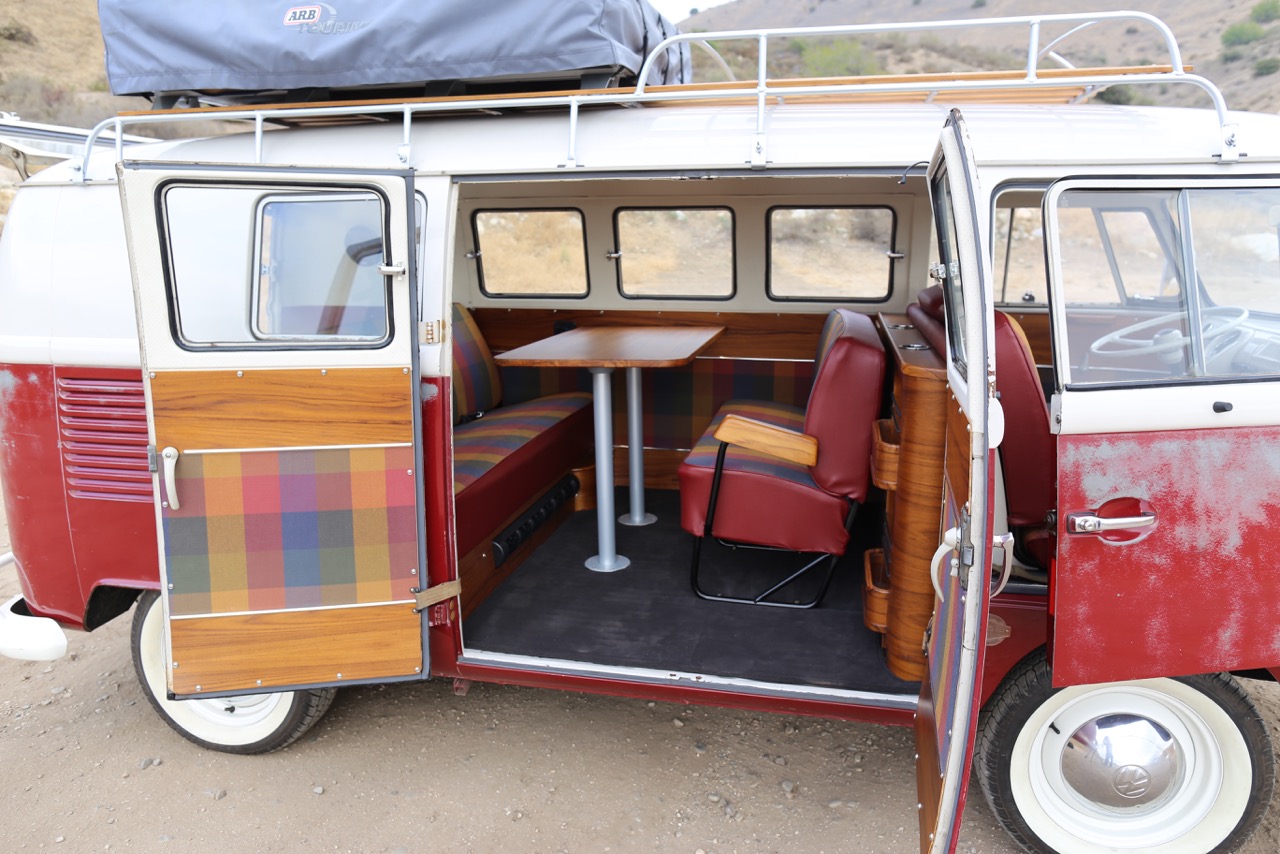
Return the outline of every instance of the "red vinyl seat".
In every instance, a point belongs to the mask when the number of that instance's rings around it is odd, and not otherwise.
[[[703,537],[817,554],[829,559],[828,574],[848,544],[853,514],[869,489],[872,427],[880,407],[885,365],[883,346],[870,317],[839,308],[830,314],[820,339],[813,386],[804,411],[783,404],[736,401],[726,403],[678,470],[683,528],[696,536],[693,587],[702,597],[766,604],[784,603],[760,601],[774,590],[749,600],[706,594],[697,585],[697,560]],[[807,466],[736,445],[725,448],[718,478],[716,460],[722,445],[714,433],[730,413],[816,438],[816,464]],[[802,607],[816,605],[819,597]]]
[[[1006,421],[1005,436],[999,449],[1003,469],[1008,524],[1017,536],[1021,557],[1045,568],[1053,553],[1053,544],[1045,523],[1055,503],[1056,451],[1043,389],[1031,349],[1024,333],[1017,321],[1000,311],[995,311],[996,386]],[[929,345],[945,358],[946,338],[943,287],[935,285],[923,290],[907,309],[908,318]]]
[[[999,449],[1004,479],[1008,524],[1017,537],[1022,557],[1046,568],[1054,552],[1046,521],[1056,502],[1056,449],[1047,406],[1032,351],[1020,325],[1004,313],[996,311],[995,319],[996,387],[1005,416],[1005,434]]]

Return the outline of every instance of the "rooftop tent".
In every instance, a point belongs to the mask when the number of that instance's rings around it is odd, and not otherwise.
[[[287,100],[310,100],[325,96],[324,90],[362,90],[346,94],[359,97],[449,94],[480,89],[571,88],[632,83],[651,47],[679,31],[645,0],[509,0],[481,2],[470,0],[348,0],[332,3],[265,3],[260,0],[225,0],[212,4],[195,0],[98,0],[110,88],[116,95],[155,95],[199,93],[214,101],[249,103],[284,93]],[[648,84],[671,84],[691,81],[687,46],[672,48],[655,65]]]

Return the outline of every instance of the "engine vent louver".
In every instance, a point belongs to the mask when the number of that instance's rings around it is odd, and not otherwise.
[[[59,377],[56,382],[60,441],[67,493],[72,498],[138,502],[152,502],[152,489],[147,454],[148,439],[144,391],[141,380],[80,379]]]

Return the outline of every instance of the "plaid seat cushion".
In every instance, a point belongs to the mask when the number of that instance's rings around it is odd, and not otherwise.
[[[480,332],[470,311],[460,304],[454,302],[452,318],[452,347],[453,355],[452,382],[454,411],[453,420],[456,425],[471,416],[491,410],[498,406],[502,397],[502,388],[498,370],[488,346]]]
[[[805,414],[800,408],[781,403],[757,401],[729,401],[723,405],[683,464],[691,466],[713,468],[720,443],[714,436],[714,432],[727,414],[733,414],[803,433]],[[737,446],[730,446],[726,454],[725,470],[747,472],[785,479],[799,485],[818,489],[807,467],[768,454]]]
[[[580,410],[591,405],[591,395],[584,393],[566,393],[536,399],[491,411],[479,419],[459,425],[454,429],[454,491],[456,495],[478,480],[507,457],[538,436]]]

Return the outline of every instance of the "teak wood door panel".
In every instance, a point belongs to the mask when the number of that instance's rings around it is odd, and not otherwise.
[[[170,690],[179,697],[419,677],[428,671],[422,619],[415,609],[414,591],[427,578],[424,553],[414,277],[411,178],[387,173],[278,174],[241,167],[162,170],[126,164],[121,181],[140,322],[157,509]],[[321,256],[336,259],[335,283],[380,248],[382,264],[363,263],[366,279],[385,302],[385,336],[342,333],[323,325],[314,332],[262,338],[256,319],[288,284],[316,280],[316,262],[282,250],[241,283],[218,280],[216,292],[203,292],[195,303],[227,316],[248,310],[253,322],[223,324],[230,337],[214,346],[192,346],[182,335],[181,301],[172,294],[192,295],[205,248],[191,246],[205,206],[188,200],[203,193],[234,193],[216,204],[241,205],[256,248],[273,239],[261,213],[265,205],[307,204],[310,225],[358,194],[365,218],[382,223],[381,246],[366,239]],[[336,312],[347,311],[352,288],[329,286],[326,290]],[[179,187],[187,203],[168,207],[166,187]],[[194,260],[168,256],[195,252]]]
[[[158,430],[156,436],[158,447],[173,446],[180,451],[407,443],[413,442],[412,385],[407,368],[308,369],[156,371],[150,379],[153,411]]]

